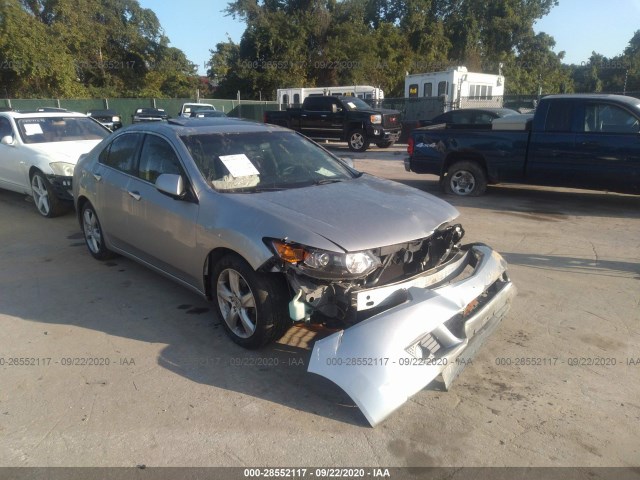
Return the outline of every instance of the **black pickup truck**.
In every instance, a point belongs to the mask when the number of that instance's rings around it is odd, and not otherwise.
[[[393,110],[378,110],[374,109],[361,99],[345,96],[311,96],[304,99],[302,108],[289,108],[285,111],[268,111],[264,113],[264,122],[289,128],[300,132],[310,138],[318,140],[332,140],[347,141],[350,150],[357,152],[363,152],[367,150],[372,142],[381,148],[389,147],[398,140],[401,130],[400,112]]]
[[[531,120],[518,115],[503,118],[502,127],[498,126],[495,119],[491,130],[463,130],[447,128],[443,125],[416,129],[411,133],[408,143],[409,157],[405,159],[405,170],[439,175],[443,189],[448,193],[473,196],[482,194],[488,184],[506,182],[552,186],[561,186],[632,193],[640,193],[640,99],[616,95],[575,94],[547,96],[541,99]],[[517,131],[518,118],[522,127]]]

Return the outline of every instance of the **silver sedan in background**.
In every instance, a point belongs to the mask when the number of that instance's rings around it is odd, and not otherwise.
[[[100,261],[117,253],[132,258],[210,299],[230,338],[242,347],[257,348],[279,338],[295,321],[322,324],[340,330],[315,343],[308,370],[331,379],[350,395],[373,426],[438,376],[448,387],[504,316],[515,293],[502,257],[484,244],[460,245],[465,230],[455,222],[458,212],[451,205],[419,190],[358,172],[352,166],[301,135],[287,129],[230,118],[180,119],[165,123],[139,124],[117,131],[78,162],[73,181],[74,197],[79,219],[90,253]]]

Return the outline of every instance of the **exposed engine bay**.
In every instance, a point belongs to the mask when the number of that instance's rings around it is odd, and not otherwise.
[[[294,321],[323,324],[333,328],[345,328],[369,317],[379,311],[404,301],[403,294],[392,296],[384,302],[358,302],[358,294],[365,291],[404,282],[418,276],[428,275],[430,271],[447,262],[460,251],[460,241],[464,235],[464,231],[460,224],[442,226],[429,237],[405,243],[372,249],[368,251],[374,258],[375,268],[358,277],[350,278],[341,278],[335,275],[331,278],[317,278],[331,275],[314,272],[310,275],[309,269],[300,268],[300,264],[283,262],[283,268],[295,297],[290,304],[290,315]]]

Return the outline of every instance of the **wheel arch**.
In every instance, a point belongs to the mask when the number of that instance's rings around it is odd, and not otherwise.
[[[84,206],[86,203],[90,203],[90,201],[86,196],[82,195],[80,196],[79,196],[76,202],[76,216],[80,225],[82,225],[82,210]]]
[[[350,135],[352,131],[360,129],[362,129],[366,136],[366,132],[364,122],[360,121],[358,122],[351,122],[347,124],[345,129],[344,132],[344,139],[342,140],[348,140]]]
[[[267,271],[270,263],[269,261],[262,265],[256,269],[252,265],[245,257],[235,250],[227,247],[217,247],[210,251],[205,258],[203,266],[203,283],[205,295],[207,299],[211,300],[213,294],[211,290],[211,273],[213,266],[222,258],[227,255],[235,255],[241,259],[255,271]]]
[[[440,176],[443,180],[445,177],[447,172],[452,165],[458,162],[463,161],[471,162],[475,163],[482,168],[489,182],[494,181],[490,176],[485,158],[481,155],[476,153],[456,152],[448,155],[443,163]]]
[[[28,175],[28,176],[30,183],[32,179],[34,174],[37,172],[41,172],[44,176],[45,174],[41,169],[34,165],[33,165],[29,168]]]

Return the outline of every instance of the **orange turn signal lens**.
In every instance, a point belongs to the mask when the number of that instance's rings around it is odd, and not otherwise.
[[[303,248],[282,242],[278,241],[274,241],[273,244],[276,250],[279,257],[284,261],[290,263],[298,263],[304,261],[307,254]]]

